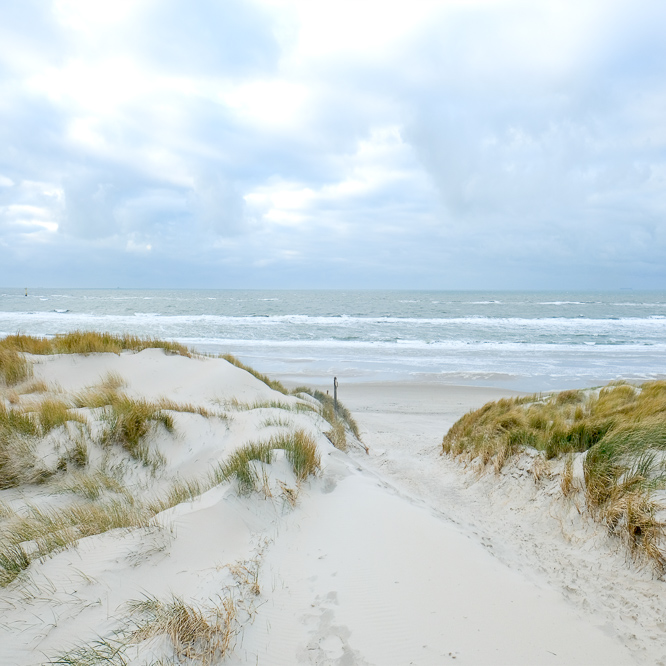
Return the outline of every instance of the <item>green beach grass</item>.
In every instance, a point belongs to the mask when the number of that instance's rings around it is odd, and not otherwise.
[[[608,528],[609,532],[622,538],[635,558],[651,562],[660,572],[666,569],[665,543],[666,526],[658,514],[663,510],[666,493],[666,381],[656,381],[637,386],[616,382],[597,390],[564,392],[547,396],[530,396],[499,400],[467,414],[457,421],[443,438],[443,452],[467,461],[477,460],[499,473],[508,462],[527,447],[541,453],[540,460],[565,458],[560,488],[566,497],[577,491],[583,494],[587,511]],[[573,462],[576,455],[583,455],[584,487],[576,488],[573,479]]]

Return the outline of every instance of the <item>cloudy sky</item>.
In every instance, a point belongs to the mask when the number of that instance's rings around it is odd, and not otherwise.
[[[666,5],[663,1],[569,0],[291,0],[0,0],[0,286],[122,287],[545,288],[666,288]]]

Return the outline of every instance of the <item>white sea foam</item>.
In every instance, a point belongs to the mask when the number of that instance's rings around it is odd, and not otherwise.
[[[644,317],[569,318],[563,317],[528,318],[520,317],[492,317],[480,315],[465,317],[404,317],[386,316],[376,317],[342,314],[331,316],[317,316],[297,314],[278,315],[258,314],[239,316],[203,314],[172,315],[159,312],[134,312],[130,315],[121,315],[71,312],[70,310],[51,310],[53,311],[0,312],[0,321],[48,321],[56,313],[69,312],[72,321],[106,321],[110,323],[129,323],[132,317],[158,317],[176,324],[196,324],[204,322],[218,322],[222,324],[239,324],[257,326],[270,326],[286,323],[309,326],[315,325],[328,326],[355,326],[369,324],[377,325],[394,324],[408,324],[414,326],[425,326],[429,325],[448,326],[482,325],[489,328],[527,327],[561,329],[568,327],[585,328],[591,330],[611,326],[638,327],[642,326],[666,329],[665,325],[666,315],[655,314]]]
[[[0,296],[0,330],[5,334],[19,332],[38,335],[52,335],[76,329],[155,336],[178,340],[202,350],[235,353],[262,371],[299,376],[324,376],[331,372],[360,379],[425,377],[445,382],[454,377],[461,381],[493,382],[515,387],[531,381],[530,391],[552,386],[554,382],[599,382],[618,377],[652,377],[666,374],[666,294],[559,294],[444,292],[314,292],[142,290],[61,290],[56,292],[32,290],[27,299],[21,290],[5,290]]]

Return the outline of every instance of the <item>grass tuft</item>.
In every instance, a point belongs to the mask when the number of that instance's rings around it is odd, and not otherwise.
[[[205,481],[197,479],[191,479],[189,480],[180,480],[175,482],[165,495],[150,503],[148,506],[151,511],[156,514],[190,500],[194,499],[210,488],[212,484],[212,480]]]
[[[191,403],[178,403],[163,397],[157,401],[156,405],[160,410],[198,414],[205,418],[211,418],[216,417],[221,418],[225,418],[225,415],[213,412],[202,406],[198,406]]]
[[[17,350],[0,346],[0,385],[12,386],[28,379],[32,376],[32,366]]]
[[[79,408],[96,409],[105,407],[112,404],[119,399],[119,394],[115,389],[102,386],[87,389],[73,396],[72,400],[75,407]]]
[[[40,427],[41,435],[46,435],[52,430],[57,428],[71,421],[87,424],[85,417],[79,414],[71,412],[69,404],[61,400],[46,399],[39,403],[34,412]]]
[[[565,497],[577,491],[573,473],[574,454],[584,453],[584,489],[587,510],[613,533],[624,539],[636,561],[650,561],[662,573],[666,568],[666,526],[660,518],[665,508],[658,499],[666,489],[666,382],[658,381],[636,387],[623,383],[613,383],[595,392],[568,391],[549,397],[531,396],[497,401],[465,415],[444,435],[443,452],[469,460],[477,458],[485,465],[492,463],[498,473],[511,457],[527,446],[542,451],[547,459],[566,456],[560,482],[561,491]]]
[[[100,383],[100,387],[105,390],[116,391],[121,388],[123,388],[127,385],[124,379],[118,372],[108,371],[102,378]]]
[[[91,473],[81,472],[74,472],[67,475],[59,484],[59,489],[63,492],[70,492],[76,494],[89,500],[98,500],[108,491],[114,493],[121,493],[126,492],[126,488],[114,477],[103,471],[99,470]]]
[[[320,457],[313,437],[301,429],[290,433],[284,433],[271,437],[268,441],[259,443],[249,443],[234,451],[225,463],[218,465],[212,472],[211,482],[217,484],[235,478],[242,493],[252,492],[262,485],[262,481],[250,463],[254,461],[270,464],[272,460],[272,451],[276,449],[283,449],[297,478],[302,481],[309,476],[317,473],[321,466]]]
[[[255,400],[253,403],[241,401],[234,397],[225,403],[231,408],[238,411],[250,411],[258,409],[277,409],[299,413],[316,411],[313,406],[303,402],[292,403],[288,403],[277,400]]]
[[[563,495],[567,498],[574,490],[574,453],[569,453],[566,457],[563,471],[561,475],[560,487]]]
[[[235,366],[248,372],[271,388],[283,394],[288,395],[289,391],[278,380],[274,380],[267,376],[255,370],[251,367],[243,363],[236,357],[230,354],[224,354],[219,357]]]
[[[346,425],[357,440],[361,442],[360,433],[357,423],[347,408],[338,400],[336,413],[334,399],[326,393],[316,390],[314,391],[301,391],[309,394],[321,403],[322,407],[321,412],[322,417],[334,427],[337,420],[342,420]]]
[[[89,501],[85,503],[54,509],[42,509],[28,504],[20,515],[4,505],[0,505],[2,522],[0,526],[0,587],[6,586],[37,557],[45,557],[52,553],[74,546],[81,538],[117,529],[147,528],[155,515],[171,507],[199,496],[213,485],[214,479],[178,481],[164,496],[150,502],[144,503],[132,497],[127,487],[103,471],[89,473],[77,472],[66,475],[58,484],[61,491],[77,493]],[[35,542],[36,551],[29,555],[22,549],[21,544],[28,541]],[[117,496],[101,501],[105,492],[113,493]]]
[[[304,386],[299,386],[291,392],[295,394],[304,393],[316,399],[321,405],[319,412],[322,417],[331,425],[331,430],[325,433],[331,443],[337,448],[346,452],[347,448],[346,428],[357,440],[361,443],[360,432],[357,423],[347,408],[338,400],[336,412],[334,399],[328,394],[318,390],[313,390]]]
[[[18,486],[24,483],[39,483],[44,481],[53,473],[46,469],[35,453],[35,449],[39,428],[35,420],[28,415],[18,410],[7,408],[0,402],[0,489],[4,489]]]
[[[162,410],[158,404],[151,403],[143,399],[135,400],[123,395],[116,394],[103,418],[107,424],[107,429],[103,438],[102,444],[116,443],[120,445],[134,458],[149,466],[155,466],[156,461],[155,454],[151,454],[143,440],[149,432],[152,425],[160,423],[171,433],[174,427],[173,418]]]
[[[38,423],[29,415],[20,410],[16,409],[7,408],[0,401],[0,443],[5,438],[11,435],[30,436],[37,436],[39,433]]]
[[[315,440],[312,436],[303,430],[299,429],[291,433],[277,435],[269,440],[268,445],[273,449],[284,449],[287,457],[297,478],[302,481],[311,475],[315,475],[321,469],[321,461]]]
[[[45,393],[50,390],[49,386],[42,380],[34,380],[20,387],[20,393],[23,395],[38,393]]]
[[[79,646],[52,659],[49,664],[64,666],[126,666],[137,661],[130,660],[127,654],[131,645],[165,636],[171,644],[173,653],[166,661],[150,659],[150,664],[199,664],[209,666],[222,660],[233,650],[235,637],[239,629],[236,605],[231,597],[222,598],[219,605],[201,606],[187,603],[180,597],[173,596],[166,603],[150,595],[139,601],[132,601],[127,604],[130,614],[114,633],[112,638],[100,638],[90,643]]]
[[[347,451],[347,439],[344,424],[340,419],[335,419],[331,429],[325,433],[326,436],[333,445],[338,449],[343,451]]]
[[[249,443],[234,451],[225,463],[217,466],[212,473],[212,479],[217,484],[222,483],[235,477],[241,492],[250,492],[256,489],[258,480],[257,476],[250,464],[251,460],[270,464],[272,457],[272,447],[267,443]]]
[[[83,432],[80,431],[73,440],[72,445],[67,448],[59,463],[59,468],[67,468],[70,466],[77,468],[84,468],[89,462],[89,455],[88,444]]]
[[[10,544],[9,546],[0,551],[0,587],[5,587],[21,574],[21,572],[28,568],[30,564],[30,560],[28,556],[21,546],[17,544]]]
[[[174,596],[165,603],[154,597],[148,597],[140,601],[130,602],[129,607],[133,615],[138,616],[137,626],[131,637],[132,642],[139,642],[163,635],[167,636],[172,644],[178,660],[195,660],[205,665],[209,665],[225,657],[232,648],[237,629],[236,608],[231,598],[225,598],[220,606],[204,607],[187,604],[182,598]]]
[[[36,557],[45,557],[52,553],[71,547],[81,538],[120,528],[146,527],[153,515],[149,509],[124,497],[123,499],[75,505],[65,508],[47,510],[28,505],[25,510],[25,515],[12,514],[6,518],[0,533],[0,587],[8,584]],[[36,546],[36,553],[28,555],[20,545],[27,541],[33,541]]]
[[[290,419],[278,416],[276,417],[269,417],[263,420],[260,425],[262,428],[275,427],[291,427],[292,423]]]
[[[125,657],[124,652],[126,648],[123,642],[101,638],[89,644],[77,647],[52,659],[49,664],[60,666],[127,666],[129,662]]]
[[[60,354],[120,353],[127,350],[136,351],[141,351],[148,348],[161,348],[168,352],[190,357],[191,353],[186,347],[178,343],[151,338],[142,338],[128,334],[120,335],[91,331],[75,331],[65,334],[59,334],[51,338],[37,337],[18,334],[8,336],[0,341],[0,352],[7,351],[28,353],[37,355]]]

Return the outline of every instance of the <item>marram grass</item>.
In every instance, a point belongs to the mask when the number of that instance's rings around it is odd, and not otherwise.
[[[282,433],[269,439],[268,444],[272,449],[283,449],[287,457],[298,480],[303,481],[309,476],[317,474],[321,467],[321,462],[316,443],[313,437],[304,430],[300,429],[289,433]]]
[[[267,464],[271,463],[273,450],[278,449],[284,450],[287,458],[291,465],[297,479],[301,481],[317,473],[321,465],[320,457],[313,437],[301,429],[277,435],[264,442],[254,442],[246,444],[233,452],[227,460],[214,469],[211,477],[213,482],[218,484],[235,478],[241,492],[250,492],[257,489],[260,481],[253,467],[250,463],[255,461]]]
[[[660,517],[664,507],[659,498],[666,490],[666,381],[654,381],[636,387],[623,383],[613,383],[597,391],[567,391],[548,397],[534,396],[499,400],[465,415],[455,423],[443,439],[443,451],[466,460],[479,459],[484,466],[492,464],[496,472],[526,446],[542,452],[546,458],[565,458],[560,487],[565,497],[575,491],[573,476],[573,456],[584,453],[584,493],[587,510],[612,533],[624,539],[635,559],[651,561],[660,572],[666,570],[666,526]]]
[[[0,341],[0,352],[6,351],[27,353],[37,355],[61,354],[120,353],[127,350],[136,351],[141,351],[148,348],[161,348],[168,352],[185,356],[191,356],[191,352],[184,346],[178,343],[151,338],[143,338],[127,334],[121,335],[91,331],[74,331],[66,334],[59,334],[50,338],[30,336],[19,334],[8,336]]]
[[[338,448],[346,451],[347,445],[345,427],[350,431],[357,440],[361,441],[360,432],[357,424],[350,412],[339,400],[336,413],[333,397],[319,390],[313,390],[306,386],[299,386],[291,391],[287,390],[281,382],[274,380],[250,367],[231,354],[225,354],[220,357],[251,374],[271,388],[285,395],[304,393],[316,399],[321,405],[319,413],[332,427],[328,434],[330,441]],[[303,402],[292,405],[277,400],[269,401],[256,401],[252,403],[243,402],[233,399],[229,403],[230,407],[239,411],[245,411],[264,408],[273,408],[296,412],[315,411],[315,407]]]
[[[205,417],[224,416],[194,405],[176,403],[165,398],[154,402],[132,399],[122,393],[125,382],[118,374],[108,374],[98,386],[68,397],[41,382],[29,382],[32,367],[24,354],[43,354],[113,352],[159,347],[173,353],[190,354],[184,347],[158,341],[96,333],[77,332],[49,339],[17,335],[0,340],[3,363],[0,384],[16,384],[16,389],[3,390],[7,402],[0,403],[0,488],[49,482],[52,492],[74,493],[77,497],[71,505],[48,509],[27,505],[18,514],[7,506],[0,511],[0,587],[7,585],[29,567],[31,562],[75,545],[81,538],[116,529],[133,529],[149,526],[157,513],[198,496],[220,481],[235,477],[242,486],[254,487],[252,459],[269,463],[273,449],[283,449],[296,477],[301,481],[320,469],[320,459],[314,439],[302,430],[276,435],[266,442],[248,445],[235,454],[208,479],[176,481],[170,489],[148,500],[138,500],[122,480],[124,473],[103,464],[101,469],[92,469],[90,459],[97,445],[106,446],[105,460],[111,453],[108,445],[119,445],[133,457],[154,467],[161,463],[159,451],[149,451],[145,438],[156,424],[173,429],[173,412],[191,412]],[[38,452],[44,436],[59,428],[65,428],[54,440],[65,438],[56,445],[56,456],[47,468]],[[242,408],[278,407],[293,412],[309,412],[317,408],[307,404],[290,404],[276,401],[239,407]],[[20,397],[28,394],[49,391],[44,399]],[[278,416],[274,425],[288,426],[287,418]],[[63,663],[79,663],[73,652]],[[91,409],[86,419],[76,408]],[[281,389],[262,376],[253,373],[274,388]],[[103,645],[97,653],[112,655]]]
[[[144,465],[155,467],[160,465],[163,460],[158,452],[151,452],[144,440],[153,426],[161,424],[168,432],[172,432],[174,428],[173,418],[168,411],[193,411],[204,416],[211,416],[207,410],[190,405],[182,405],[166,399],[155,402],[131,398],[111,387],[108,382],[100,386],[89,389],[74,396],[74,405],[79,408],[102,409],[101,419],[106,426],[101,439],[102,445],[116,444],[122,447],[135,459],[141,461]]]
[[[315,407],[304,402],[289,403],[278,400],[256,400],[252,402],[241,401],[234,397],[226,402],[228,407],[237,411],[251,411],[259,409],[279,409],[285,411],[300,413],[311,412],[316,411]]]
[[[241,492],[249,492],[255,489],[258,480],[250,464],[253,460],[268,464],[272,462],[272,447],[267,443],[248,443],[233,452],[226,461],[215,468],[212,474],[213,481],[218,484],[235,478]]]
[[[2,347],[0,342],[0,385],[12,386],[30,378],[32,375],[32,367],[24,357],[14,349]]]
[[[338,400],[336,409],[334,399],[328,394],[318,390],[312,390],[307,387],[302,386],[295,389],[293,393],[304,393],[311,396],[321,404],[319,412],[323,419],[331,425],[331,429],[326,434],[329,440],[337,448],[346,452],[347,444],[346,429],[361,443],[360,431],[357,424],[350,411]]]
[[[58,491],[72,493],[89,500],[98,500],[108,492],[120,494],[125,491],[125,487],[113,476],[102,470],[91,471],[76,471],[66,475],[62,480],[57,487]]]
[[[45,399],[37,404],[34,414],[39,426],[42,435],[47,435],[50,431],[62,426],[69,422],[75,422],[87,424],[85,417],[75,412],[72,412],[70,404],[62,400]]]
[[[120,335],[91,331],[75,331],[48,338],[17,334],[0,339],[0,386],[13,386],[24,382],[32,377],[32,364],[25,358],[25,354],[41,355],[66,354],[113,353],[119,354],[123,351],[141,351],[148,348],[161,348],[168,352],[190,357],[191,353],[186,347],[178,343],[151,338],[143,338],[127,334]]]
[[[213,664],[223,659],[233,646],[233,640],[237,631],[236,608],[232,598],[226,597],[220,605],[207,607],[186,603],[182,597],[174,596],[166,602],[153,597],[147,597],[140,601],[130,602],[129,609],[136,618],[136,628],[132,631],[130,641],[137,643],[158,636],[166,636],[171,643],[177,659],[181,662],[186,659],[188,663]]]
[[[0,524],[0,588],[9,584],[34,560],[74,546],[79,539],[117,529],[132,529],[148,527],[158,513],[196,497],[214,485],[211,479],[193,479],[175,482],[171,488],[153,500],[144,502],[135,498],[130,489],[104,472],[78,472],[63,479],[60,490],[74,492],[89,501],[62,508],[44,509],[28,504],[20,514],[3,505]],[[36,550],[28,554],[22,547],[23,542],[34,542]],[[105,491],[110,491],[115,495],[110,498],[104,498]]]
[[[205,605],[191,602],[174,595],[166,601],[147,595],[143,599],[130,601],[125,608],[128,613],[111,637],[101,637],[94,641],[76,647],[51,659],[48,663],[61,666],[128,666],[130,660],[128,653],[132,646],[161,637],[165,637],[172,648],[165,651],[174,653],[157,662],[151,657],[149,664],[185,664],[205,666],[221,663],[234,648],[234,641],[240,629],[236,600],[230,595],[219,597],[219,603]]]
[[[251,367],[243,363],[236,357],[230,354],[222,354],[220,357],[235,366],[251,374],[258,379],[274,390],[286,395],[290,393],[278,380],[274,380],[267,376],[257,371]]]
[[[344,423],[339,419],[333,420],[331,429],[325,433],[326,436],[333,445],[336,448],[343,451],[347,451],[347,441]]]
[[[23,484],[35,484],[44,483],[55,473],[46,467],[36,453],[36,438],[12,434],[4,437],[0,431],[0,490],[21,486]]]
[[[173,418],[157,405],[142,399],[132,399],[120,394],[111,404],[108,410],[103,417],[107,424],[107,428],[102,443],[116,443],[121,446],[134,458],[148,464],[147,450],[143,440],[149,432],[152,424],[161,424],[171,433],[174,427]]]
[[[0,587],[7,585],[19,575],[20,571],[28,567],[33,559],[47,556],[52,553],[71,547],[81,538],[120,528],[146,527],[154,514],[147,507],[125,498],[102,502],[93,502],[55,509],[41,509],[35,506],[27,506],[23,515],[13,514],[6,518],[0,529]],[[36,552],[28,554],[20,544],[29,541],[35,544]]]

